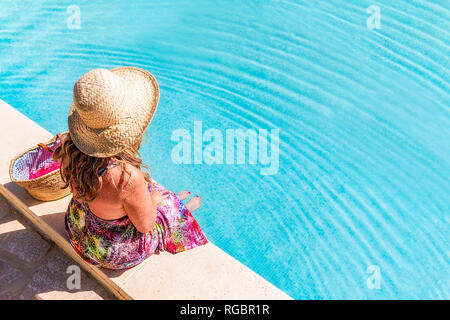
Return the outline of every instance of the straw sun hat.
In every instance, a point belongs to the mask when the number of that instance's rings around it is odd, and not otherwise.
[[[71,138],[80,151],[88,155],[100,158],[109,157],[117,154],[129,147],[135,145],[149,124],[155,113],[159,99],[159,88],[156,80],[152,74],[145,70],[135,67],[121,67],[110,70],[104,69],[93,69],[76,81],[73,91],[73,102],[69,110],[68,123]]]

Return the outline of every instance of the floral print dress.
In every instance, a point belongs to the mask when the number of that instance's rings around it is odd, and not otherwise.
[[[105,220],[98,217],[90,210],[87,202],[71,199],[65,217],[65,226],[71,245],[84,260],[94,265],[110,269],[125,269],[135,266],[151,255],[163,251],[167,251],[173,254],[194,248],[207,243],[207,239],[197,222],[185,206],[172,191],[169,195],[157,208],[156,222],[152,231],[144,234],[138,231],[127,216],[114,220]],[[153,180],[148,185],[149,193],[154,189],[166,191],[162,186]],[[103,174],[108,168],[104,168]]]

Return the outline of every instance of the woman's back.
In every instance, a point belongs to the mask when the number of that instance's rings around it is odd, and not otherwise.
[[[107,166],[101,169],[102,170],[101,175],[103,179],[102,187],[100,189],[96,198],[88,203],[90,210],[97,216],[103,219],[108,220],[119,219],[126,215],[123,205],[121,200],[124,196],[120,190],[122,170],[120,165],[112,160]],[[142,171],[128,164],[127,170],[136,171]],[[76,200],[78,195],[75,187],[72,184],[73,195]]]
[[[98,173],[102,178],[102,183],[95,198],[89,202],[78,199],[77,187],[72,186],[75,200],[82,202],[88,207],[91,212],[101,219],[108,220],[119,219],[125,216],[128,216],[138,231],[145,233],[153,229],[156,217],[156,208],[158,203],[167,197],[167,192],[163,193],[160,191],[149,193],[149,187],[143,171],[126,162],[121,167],[120,162],[110,160],[104,167],[100,168]],[[87,176],[93,172],[88,172],[84,177],[83,182],[87,183],[88,178]]]

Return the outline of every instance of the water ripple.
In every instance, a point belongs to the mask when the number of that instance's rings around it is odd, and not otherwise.
[[[295,298],[302,299],[383,298],[449,298],[449,198],[450,146],[447,137],[450,133],[449,1],[380,1],[382,28],[370,31],[366,26],[366,4],[355,1],[220,1],[216,2],[179,0],[173,2],[137,1],[132,5],[118,1],[96,3],[80,0],[82,27],[78,30],[67,30],[66,6],[54,0],[28,7],[28,2],[10,2],[0,14],[1,97],[51,132],[67,130],[66,114],[71,102],[73,84],[80,75],[95,67],[111,68],[122,65],[133,65],[150,70],[157,78],[162,91],[158,112],[149,129],[151,139],[142,152],[159,182],[174,190],[187,188],[202,195],[205,203],[195,216],[214,243]],[[279,172],[273,176],[260,176],[261,165],[176,165],[169,159],[173,145],[169,138],[174,129],[185,128],[192,132],[193,121],[202,121],[204,129],[280,129]],[[370,264],[380,267],[382,280],[380,290],[370,290],[366,284]]]

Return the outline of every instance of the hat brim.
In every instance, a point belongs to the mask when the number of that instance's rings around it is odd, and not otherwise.
[[[143,69],[135,67],[120,67],[109,70],[122,79],[122,83],[126,86],[124,89],[124,94],[127,98],[127,116],[117,124],[103,128],[92,128],[86,125],[75,107],[75,102],[73,102],[69,110],[68,123],[70,134],[73,141],[80,151],[86,154],[94,157],[103,158],[113,156],[128,148],[136,144],[150,123],[156,111],[159,100],[159,88],[155,77],[149,72]]]

